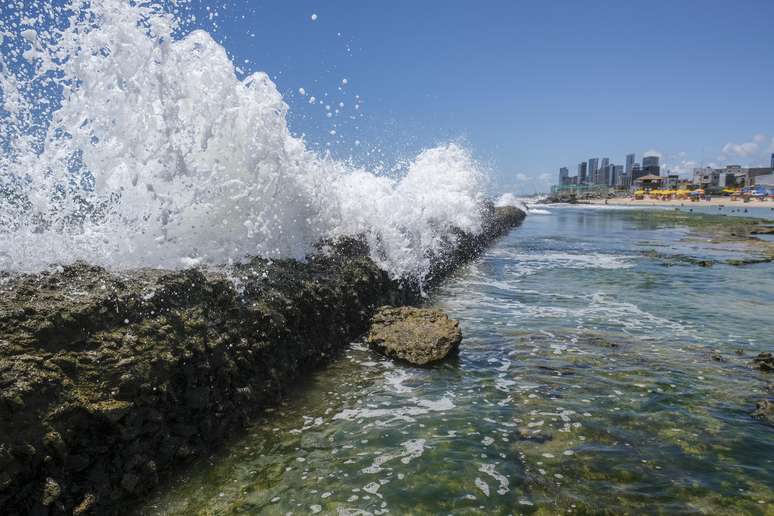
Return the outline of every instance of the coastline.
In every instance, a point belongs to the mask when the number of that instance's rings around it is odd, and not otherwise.
[[[740,200],[734,200],[724,197],[714,197],[709,200],[692,201],[683,199],[672,199],[668,200],[650,199],[637,200],[630,198],[594,199],[588,201],[588,204],[603,205],[628,206],[655,207],[663,206],[666,207],[706,207],[710,206],[742,208],[770,208],[774,211],[774,201],[768,200],[751,200],[747,202]]]

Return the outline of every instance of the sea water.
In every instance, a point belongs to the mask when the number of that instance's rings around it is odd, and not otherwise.
[[[639,211],[551,207],[548,214],[528,216],[524,224],[447,282],[430,300],[459,320],[464,337],[459,357],[434,367],[416,368],[386,360],[355,342],[333,363],[309,377],[275,409],[269,411],[215,455],[198,461],[175,478],[138,511],[142,514],[555,514],[769,514],[774,503],[774,428],[751,416],[757,400],[771,396],[770,375],[750,368],[751,360],[759,351],[773,351],[774,265],[698,267],[690,264],[667,267],[644,250],[724,259],[748,252],[736,245],[700,243],[683,228],[651,224]]]

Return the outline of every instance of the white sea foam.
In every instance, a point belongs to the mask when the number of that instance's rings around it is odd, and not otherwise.
[[[390,421],[395,420],[413,421],[414,416],[424,415],[433,412],[443,412],[451,409],[455,407],[454,403],[446,396],[436,401],[413,399],[415,406],[392,408],[374,409],[370,408],[356,409],[345,409],[333,416],[332,420],[343,420],[354,421],[362,419],[380,418],[389,418]]]
[[[482,464],[478,471],[486,474],[492,477],[499,483],[498,494],[503,495],[510,491],[509,485],[509,481],[507,477],[497,472],[495,468],[497,466],[494,464]]]
[[[400,458],[400,462],[405,465],[409,464],[412,460],[418,458],[423,454],[426,444],[426,439],[414,439],[401,443],[402,451],[391,453],[387,453],[379,455],[375,458],[371,466],[362,469],[362,472],[368,474],[374,474],[382,471],[382,466],[388,462],[395,459]]]
[[[513,260],[513,265],[509,265],[509,271],[519,276],[530,275],[543,270],[562,268],[563,269],[619,269],[630,268],[634,266],[634,257],[601,253],[545,252],[522,252],[512,249],[497,249],[493,251],[493,256],[500,256],[509,258]]]
[[[149,266],[178,267],[194,264],[226,263],[250,255],[303,258],[319,238],[364,233],[376,261],[394,275],[423,275],[429,266],[428,252],[438,248],[454,227],[477,232],[481,223],[480,207],[485,178],[468,152],[454,143],[423,151],[393,180],[310,151],[302,139],[292,136],[286,121],[288,107],[267,74],[257,71],[241,79],[223,47],[202,29],[186,33],[175,18],[151,2],[104,0],[90,4],[50,2],[41,4],[51,28],[41,35],[31,29],[36,20],[0,22],[0,33],[8,34],[0,63],[1,134],[0,181],[0,205],[0,269],[32,270],[80,259],[112,267]]]
[[[518,197],[511,193],[505,193],[496,199],[495,204],[496,207],[503,207],[510,206],[518,208],[526,212],[528,209],[524,199]]]

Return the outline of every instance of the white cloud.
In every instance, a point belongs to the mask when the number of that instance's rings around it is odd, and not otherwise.
[[[644,152],[642,156],[656,156],[660,159],[663,158],[663,154],[658,151],[654,149],[650,149],[650,150]]]
[[[517,173],[515,177],[517,181],[521,182],[525,182],[529,180],[529,177],[526,175],[522,173]]]
[[[663,167],[670,170],[672,174],[675,174],[683,176],[690,175],[692,174],[694,168],[700,167],[699,163],[693,160],[687,159],[680,159],[673,162],[666,162]]]
[[[774,138],[762,133],[757,133],[752,137],[751,141],[739,143],[729,142],[723,147],[722,151],[727,160],[731,157],[746,158],[752,162],[762,162],[768,165],[771,152],[774,153]]]
[[[722,150],[723,153],[729,155],[735,155],[741,157],[751,157],[758,153],[760,149],[760,145],[754,141],[737,144],[730,142],[725,145]]]

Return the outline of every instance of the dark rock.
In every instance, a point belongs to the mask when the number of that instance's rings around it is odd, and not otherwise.
[[[61,488],[59,484],[53,479],[49,477],[45,479],[43,491],[41,498],[41,503],[45,506],[49,506],[57,500],[61,494]]]
[[[132,473],[127,473],[122,476],[121,482],[121,487],[129,493],[134,493],[135,489],[140,481],[140,478],[136,475]]]
[[[761,399],[756,404],[756,410],[752,414],[753,417],[763,420],[769,423],[774,425],[774,402],[768,399]]]
[[[96,498],[93,494],[89,493],[84,496],[82,501],[73,509],[73,516],[79,516],[83,514],[89,514],[96,503]]]
[[[389,357],[406,361],[416,365],[424,365],[441,360],[458,351],[462,336],[458,323],[439,310],[408,307],[392,307],[386,306],[379,309],[372,318],[370,330],[367,337],[367,342],[371,348]]]
[[[758,356],[753,359],[753,367],[754,367],[762,371],[769,372],[774,371],[774,355],[769,352],[761,352]]]
[[[44,444],[60,461],[64,461],[67,454],[66,446],[61,436],[58,432],[53,431],[46,434],[43,439]]]

